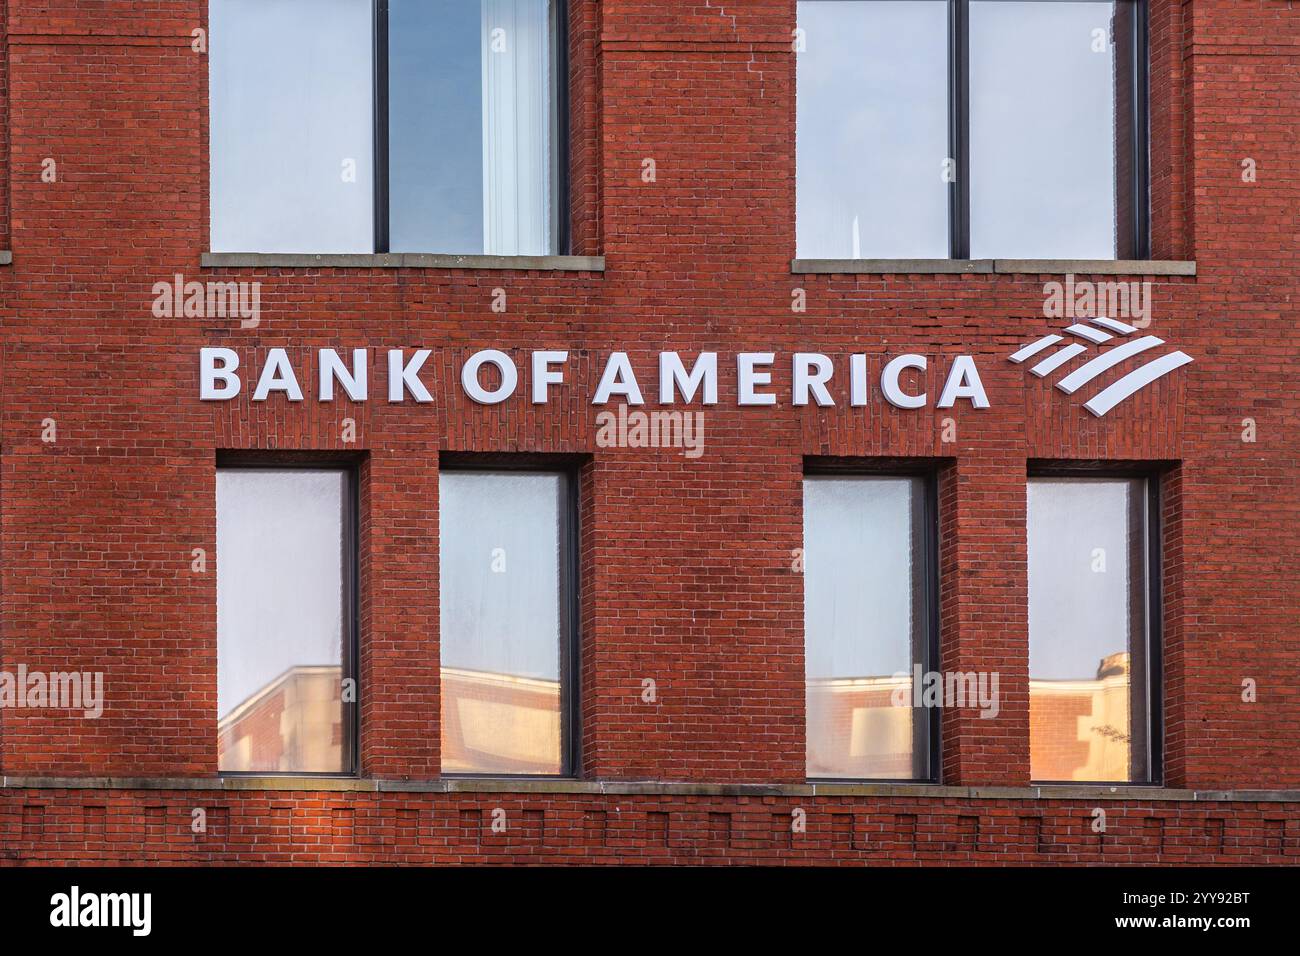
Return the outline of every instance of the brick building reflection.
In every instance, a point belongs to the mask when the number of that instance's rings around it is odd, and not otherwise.
[[[560,772],[560,683],[505,674],[444,668],[442,672],[442,762],[445,772],[483,773],[552,774]],[[340,704],[340,669],[336,666],[294,667],[273,680],[219,720],[220,767],[233,771],[270,772],[308,768],[327,771],[342,767],[343,710]]]
[[[560,772],[560,690],[558,682],[504,674],[447,668],[442,671],[443,766],[447,772],[477,773],[552,774]],[[1093,680],[1030,680],[1031,774],[1034,780],[1124,780],[1129,773],[1129,677],[1127,652],[1104,658]],[[269,772],[306,767],[329,769],[341,766],[342,716],[339,667],[291,668],[219,720],[220,765],[231,770]],[[809,776],[903,779],[913,774],[913,724],[911,707],[894,705],[895,695],[912,700],[910,676],[811,680],[807,692]]]
[[[299,666],[287,670],[218,720],[219,766],[228,771],[244,772],[313,771],[321,772],[336,771],[342,767],[342,742],[341,669],[337,666]]]
[[[1129,655],[1126,651],[1103,658],[1092,680],[1030,680],[1031,779],[1046,781],[1100,781],[1129,779],[1130,695]],[[807,688],[808,739],[807,754],[810,778],[904,779],[914,775],[912,707],[894,705],[894,699],[912,701],[912,679],[907,676],[811,679]]]
[[[1030,680],[1030,703],[1031,778],[1040,781],[1128,781],[1130,772],[1130,693],[1129,653],[1121,652],[1106,657],[1100,663],[1095,677],[1090,680]]]

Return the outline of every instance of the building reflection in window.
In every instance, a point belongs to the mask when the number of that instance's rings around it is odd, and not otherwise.
[[[1031,778],[1040,781],[1146,781],[1150,779],[1147,632],[1147,485],[1143,479],[1035,478],[1028,486],[1028,562]]]
[[[354,548],[351,471],[341,468],[221,467],[217,474],[218,768],[225,772],[341,773],[351,769],[353,750],[341,684],[344,672],[351,673]]]
[[[928,775],[928,713],[914,705],[911,690],[913,667],[925,660],[927,625],[925,583],[928,558],[922,477],[819,474],[804,479],[804,548],[806,711],[806,773],[811,778],[872,779],[915,779]]]
[[[440,619],[442,771],[446,773],[557,774],[565,773],[566,712],[562,691],[570,602],[569,536],[571,527],[569,476],[561,472],[457,470],[444,469],[440,475]]]

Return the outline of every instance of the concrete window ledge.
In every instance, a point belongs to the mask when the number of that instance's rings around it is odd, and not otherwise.
[[[1063,274],[1067,273],[1099,275],[1172,276],[1196,276],[1196,261],[1172,260],[1106,260],[1044,259],[995,259],[994,272],[1000,274]]]
[[[8,250],[0,250],[0,266],[11,265],[12,263],[12,252]]]
[[[1165,276],[1196,276],[1195,261],[1167,260],[1022,259],[793,259],[790,272],[797,274],[900,274],[909,275],[932,274],[1050,274]]]
[[[604,256],[526,256],[454,255],[414,253],[358,254],[263,253],[222,253],[204,252],[201,257],[201,266],[207,268],[378,268],[383,269],[406,268],[484,270],[515,270],[604,272]]]
[[[737,784],[640,781],[609,781],[539,778],[444,778],[433,780],[401,780],[323,776],[242,775],[198,778],[0,777],[0,790],[150,790],[421,793],[494,793],[556,795],[770,797],[803,798],[820,796],[835,797],[915,798],[990,800],[1104,800],[1148,802],[1217,802],[1300,803],[1300,790],[1196,790],[1124,785],[1072,784],[1019,787],[969,787],[905,783],[820,782],[780,784]]]
[[[994,260],[986,259],[973,260],[967,259],[794,259],[791,263],[791,272],[802,274],[945,274],[966,273],[989,274],[993,272]]]

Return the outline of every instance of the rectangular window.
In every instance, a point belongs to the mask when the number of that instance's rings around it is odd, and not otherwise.
[[[564,238],[560,107],[567,60],[563,46],[564,0],[210,0],[212,250],[262,252],[408,252],[544,256],[558,252]]]
[[[343,694],[345,679],[355,688],[356,529],[354,480],[350,469],[329,467],[220,467],[217,476],[218,768],[226,772],[345,773],[355,770],[355,693]]]
[[[798,3],[797,188],[797,255],[802,258],[1145,258],[1148,254],[1145,4],[1139,0],[802,0]]]
[[[439,251],[543,256],[555,252],[555,177],[556,93],[554,5],[546,0],[389,0],[389,90],[391,251]]]
[[[927,480],[922,477],[824,474],[804,478],[804,551],[807,774],[811,778],[872,779],[934,779],[932,729],[937,729],[938,713],[919,704],[914,693],[915,673],[929,670],[934,659],[935,616],[934,527]]]
[[[568,775],[574,773],[574,708],[572,704],[576,654],[576,507],[573,476],[561,471],[444,470],[439,478],[441,715],[442,771],[449,774]]]
[[[355,253],[373,250],[372,0],[211,0],[209,17],[211,240],[213,251]]]
[[[942,258],[948,255],[948,189],[938,164],[948,153],[946,0],[903,0],[860,2],[814,0],[797,4],[803,44],[797,56],[797,245],[800,258]]]
[[[1118,191],[1127,182],[1117,179],[1117,123],[1130,120],[1118,113],[1117,85],[1131,68],[1132,52],[1111,41],[1114,34],[1129,36],[1130,30],[1115,28],[1116,17],[1132,16],[1132,4],[1107,2],[1040,2],[1036,0],[979,0],[970,6],[970,241],[972,258],[1117,258],[1133,250],[1125,247],[1133,224],[1118,221]]]
[[[1031,776],[1035,781],[1156,782],[1153,715],[1157,714],[1153,614],[1158,566],[1149,545],[1158,535],[1152,526],[1156,509],[1145,479],[1045,477],[1031,479],[1028,486],[1028,564]]]

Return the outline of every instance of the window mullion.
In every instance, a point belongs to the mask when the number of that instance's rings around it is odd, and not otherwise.
[[[374,84],[373,115],[374,207],[373,212],[374,234],[374,251],[379,254],[389,252],[389,95],[388,82],[389,0],[374,0],[373,56],[374,64],[373,76]]]
[[[1149,102],[1149,24],[1146,0],[1136,0],[1130,6],[1132,46],[1129,52],[1134,73],[1133,112],[1130,118],[1133,125],[1135,216],[1131,225],[1135,232],[1134,257],[1147,260],[1151,255],[1150,239]]]
[[[950,185],[950,257],[963,260],[969,257],[969,223],[970,193],[968,182],[969,172],[969,0],[949,0],[949,83],[950,157],[955,163],[953,181]]]

